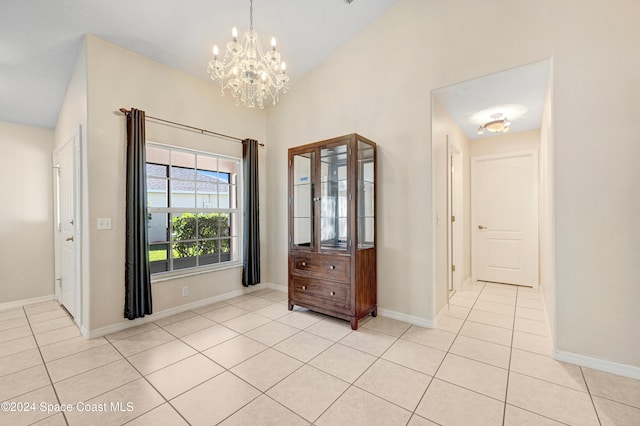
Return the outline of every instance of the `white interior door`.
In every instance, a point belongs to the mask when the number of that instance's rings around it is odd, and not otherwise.
[[[56,153],[55,159],[57,175],[56,184],[56,217],[57,222],[56,245],[57,287],[56,292],[60,304],[64,306],[71,315],[75,317],[78,309],[77,296],[77,261],[78,227],[76,202],[77,198],[76,187],[77,178],[76,171],[76,154],[78,147],[76,141],[72,140]]]
[[[530,152],[472,158],[471,171],[472,247],[472,273],[475,280],[513,284],[538,287],[538,162],[537,151]]]

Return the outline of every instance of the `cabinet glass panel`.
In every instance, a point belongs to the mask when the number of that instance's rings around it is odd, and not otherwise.
[[[329,148],[321,149],[320,154],[320,182],[321,188],[320,227],[321,249],[347,249],[347,209],[348,205],[347,192],[347,145],[343,144]]]
[[[314,229],[313,225],[314,219],[313,197],[314,165],[314,153],[312,152],[293,156],[293,246],[313,247]]]
[[[374,226],[375,212],[374,203],[375,185],[374,160],[375,152],[374,147],[361,141],[358,141],[358,222],[358,249],[374,247]]]

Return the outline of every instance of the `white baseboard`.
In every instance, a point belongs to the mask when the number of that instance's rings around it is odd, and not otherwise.
[[[552,357],[557,360],[566,362],[610,373],[635,379],[640,379],[640,367],[618,363],[569,352],[554,349],[552,353]]]
[[[92,339],[150,322],[174,315],[185,311],[199,308],[211,304],[226,300],[245,294],[251,293],[251,290],[243,288],[205,299],[200,300],[168,309],[140,318],[133,320],[124,320],[120,322],[89,331],[81,330],[85,338]],[[252,290],[257,292],[257,289]]]
[[[54,295],[53,294],[34,298],[18,300],[17,301],[7,302],[0,304],[0,311],[2,311],[20,307],[23,306],[28,305],[45,302],[54,300]]]
[[[434,328],[434,322],[425,318],[410,315],[398,312],[380,308],[377,309],[378,315],[389,318],[405,322],[422,327],[430,328]]]
[[[286,286],[281,285],[272,283],[266,283],[267,288],[278,291],[285,292],[285,293],[288,292],[288,287]]]

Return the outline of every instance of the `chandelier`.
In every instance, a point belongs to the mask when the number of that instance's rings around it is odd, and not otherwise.
[[[225,90],[229,89],[236,100],[236,106],[241,102],[247,107],[254,108],[257,104],[260,109],[264,108],[264,102],[270,98],[274,106],[279,99],[280,93],[287,93],[289,77],[286,73],[286,65],[276,48],[276,38],[271,38],[271,49],[265,53],[258,38],[258,34],[253,29],[253,0],[250,0],[250,24],[249,31],[245,32],[242,38],[242,42],[238,42],[238,32],[236,26],[232,30],[232,41],[228,43],[222,60],[219,59],[219,51],[216,44],[213,48],[213,59],[208,62],[208,72],[212,80],[219,82],[222,96],[224,96]]]
[[[487,129],[489,132],[496,133],[501,132],[505,133],[509,131],[511,123],[506,117],[502,118],[504,114],[500,113],[496,113],[491,115],[492,120],[486,123],[481,125],[478,129],[477,134],[482,135]]]

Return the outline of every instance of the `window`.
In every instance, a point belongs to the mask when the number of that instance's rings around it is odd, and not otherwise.
[[[217,265],[239,262],[241,219],[238,208],[240,159],[148,143],[146,147],[148,212],[149,218],[149,246],[150,268],[152,274],[183,270],[188,268],[213,267]]]

